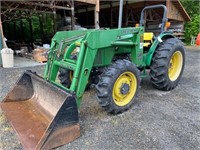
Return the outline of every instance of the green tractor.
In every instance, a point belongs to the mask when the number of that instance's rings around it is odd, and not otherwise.
[[[44,149],[48,149],[62,145],[71,141],[79,136],[80,128],[78,124],[78,112],[84,92],[91,85],[95,85],[98,102],[107,112],[114,114],[122,113],[130,108],[134,103],[138,92],[141,79],[149,75],[152,83],[155,88],[166,91],[174,89],[178,84],[183,72],[185,61],[185,51],[182,42],[170,33],[166,31],[167,20],[166,15],[167,10],[164,5],[146,6],[142,11],[139,27],[135,27],[112,29],[98,29],[74,31],[58,32],[53,37],[44,76],[44,79],[29,71],[26,71],[19,80],[14,88],[2,102],[1,107],[8,119],[19,134],[22,143],[25,148]],[[153,32],[144,16],[146,10],[151,9],[158,9],[164,9],[162,21],[154,33]],[[27,128],[32,129],[28,135],[34,135],[35,139],[28,138],[22,129],[23,125],[19,125],[20,117],[22,121],[25,117],[28,123],[23,128]],[[23,110],[23,113],[12,113]]]
[[[49,56],[44,78],[47,80],[68,91],[72,91],[76,94],[78,106],[80,106],[82,96],[88,84],[96,84],[97,94],[99,104],[109,112],[116,114],[128,109],[133,103],[135,99],[141,79],[147,75],[146,70],[149,69],[152,83],[158,89],[167,91],[175,88],[180,80],[184,66],[185,55],[184,48],[181,41],[180,41],[170,33],[166,31],[167,18],[166,17],[166,7],[162,5],[144,7],[141,15],[140,26],[135,28],[124,28],[108,30],[105,29],[101,30],[73,31],[69,32],[58,32],[52,40],[51,50]],[[157,8],[163,8],[164,10],[162,22],[160,26],[159,36],[155,36],[153,32],[146,32],[143,26],[145,25],[144,12],[148,9],[154,9]],[[57,76],[59,80],[57,83]]]

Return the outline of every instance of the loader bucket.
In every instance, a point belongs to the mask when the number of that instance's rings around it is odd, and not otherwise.
[[[80,136],[80,127],[78,123],[78,110],[76,102],[76,99],[74,95],[61,89],[47,81],[44,80],[39,76],[29,71],[25,71],[21,78],[17,82],[12,90],[8,94],[0,105],[4,114],[10,122],[17,133],[18,137],[21,142],[24,149],[32,150],[37,149],[51,149],[68,143],[72,141]]]

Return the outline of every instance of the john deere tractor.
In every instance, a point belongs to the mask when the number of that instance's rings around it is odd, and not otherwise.
[[[80,128],[78,122],[78,109],[80,106],[82,97],[86,88],[92,84],[95,85],[98,102],[107,112],[114,114],[122,113],[130,108],[134,103],[138,92],[141,79],[149,75],[152,83],[155,88],[166,91],[174,89],[178,84],[181,78],[183,72],[185,61],[185,51],[182,42],[175,37],[169,32],[166,31],[167,20],[166,15],[167,10],[164,5],[147,6],[142,11],[139,27],[133,27],[113,29],[97,29],[74,31],[57,32],[53,38],[43,79],[33,72],[26,71],[18,81],[13,89],[4,100],[1,104],[2,109],[18,133],[24,147],[36,149],[49,149],[69,142],[80,136]],[[155,33],[149,25],[144,15],[146,10],[159,8],[163,10],[162,22],[158,24]],[[24,129],[30,129],[28,133]],[[27,122],[24,125],[20,122]]]
[[[82,96],[86,88],[91,84],[95,84],[99,104],[107,111],[114,114],[122,112],[128,109],[134,102],[141,79],[147,75],[146,70],[150,70],[151,81],[155,88],[166,91],[174,89],[177,85],[181,77],[184,66],[185,55],[184,48],[181,41],[179,40],[170,33],[166,31],[166,25],[168,24],[166,16],[166,7],[162,5],[144,7],[141,15],[140,26],[135,28],[124,28],[108,30],[104,29],[100,30],[74,31],[64,33],[60,32],[55,35],[52,41],[52,45],[48,63],[45,74],[45,79],[50,81],[68,91],[72,91],[76,92],[78,107],[80,104]],[[162,22],[158,24],[158,26],[154,33],[147,30],[153,30],[145,24],[148,24],[144,17],[145,10],[159,8],[164,10]],[[55,82],[58,76],[59,81]]]

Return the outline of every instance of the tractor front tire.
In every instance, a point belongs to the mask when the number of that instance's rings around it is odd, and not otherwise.
[[[132,106],[135,101],[136,96],[140,82],[140,72],[134,64],[127,60],[118,60],[115,62],[110,66],[106,68],[105,69],[100,78],[99,82],[96,87],[97,91],[97,95],[99,104],[108,112],[112,114],[116,114],[121,113],[127,110]]]
[[[150,72],[151,81],[155,88],[162,90],[167,91],[174,89],[178,84],[180,80],[184,69],[185,61],[185,51],[183,45],[181,41],[175,38],[170,38],[160,43],[154,54],[150,68],[151,69]]]

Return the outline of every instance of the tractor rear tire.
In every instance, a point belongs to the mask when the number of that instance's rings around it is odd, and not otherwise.
[[[179,39],[174,38],[170,38],[160,44],[156,50],[152,59],[152,62],[150,68],[151,69],[150,72],[151,81],[155,88],[162,90],[167,91],[174,89],[178,84],[180,80],[184,69],[185,61],[185,50],[182,43]]]
[[[67,87],[68,89],[71,84],[73,73],[72,71],[67,69],[61,68],[59,70],[58,80],[59,79],[61,84],[66,87]]]
[[[127,60],[118,60],[115,62],[110,66],[106,68],[105,69],[100,78],[99,82],[96,87],[97,91],[97,95],[99,104],[108,112],[112,114],[116,114],[121,113],[127,110],[132,106],[135,101],[135,100],[140,82],[140,72],[137,68],[136,65]]]
[[[73,71],[63,68],[60,68],[59,70],[58,79],[59,79],[61,84],[66,87],[69,88],[70,87],[73,76]],[[70,56],[71,59],[76,60],[77,58],[78,57],[74,54]]]
[[[61,68],[59,70],[58,79],[59,79],[61,84],[66,87],[69,88],[70,88],[70,86],[72,81],[73,75],[73,71],[67,69]],[[91,82],[89,79],[90,82],[88,82],[86,88],[85,89],[86,91],[90,89],[90,85],[93,84]]]

